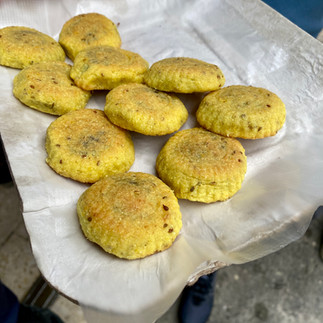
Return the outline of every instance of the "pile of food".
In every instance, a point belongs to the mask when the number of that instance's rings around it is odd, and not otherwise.
[[[77,213],[83,233],[91,241],[99,245],[107,252],[121,258],[132,259],[142,258],[167,249],[173,244],[182,227],[182,219],[178,199],[207,203],[213,203],[229,199],[241,188],[247,169],[247,160],[243,146],[237,138],[258,139],[275,135],[284,125],[286,113],[285,105],[277,95],[263,88],[242,85],[224,86],[225,78],[219,66],[194,58],[186,57],[169,57],[156,62],[150,66],[146,60],[138,54],[121,48],[121,38],[115,24],[102,14],[88,13],[73,17],[62,26],[58,41],[32,28],[11,26],[0,29],[0,65],[21,69],[13,81],[13,95],[28,107],[57,117],[48,127],[46,137],[47,164],[59,175],[84,183],[89,183],[90,187],[80,196],[77,205]],[[151,174],[129,171],[135,159],[135,151],[130,132],[135,132],[148,136],[171,135],[157,156],[156,163],[157,177]],[[200,127],[181,130],[188,117],[188,111],[176,93],[204,93],[196,113],[196,119]],[[87,110],[86,106],[93,92],[107,90],[105,106]],[[66,56],[72,61],[72,65],[65,62]]]

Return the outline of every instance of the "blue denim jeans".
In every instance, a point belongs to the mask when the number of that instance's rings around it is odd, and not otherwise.
[[[323,0],[262,0],[266,3],[299,27],[314,37],[316,37],[323,28]]]

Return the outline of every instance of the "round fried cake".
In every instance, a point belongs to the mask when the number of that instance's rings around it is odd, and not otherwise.
[[[237,139],[224,137],[213,133],[201,128],[194,128],[179,131],[169,139],[161,150],[156,161],[156,167],[159,177],[174,190],[175,195],[179,198],[208,203],[218,201],[223,201],[233,196],[241,187],[246,172],[247,166],[245,151],[241,144]]]
[[[96,46],[81,51],[76,57],[70,74],[72,78],[78,86],[86,90],[110,90],[119,85],[126,83],[143,83],[144,75],[149,66],[148,62],[142,58],[139,54],[125,50],[108,46]]]
[[[210,93],[204,97],[196,113],[196,117],[199,124],[203,127],[211,131],[225,136],[242,138],[247,139],[257,139],[275,135],[285,122],[286,113],[285,106],[281,99],[275,94],[266,89],[257,87],[237,85],[225,87]]]
[[[0,65],[3,65],[15,68],[21,69],[25,67],[39,62],[58,61],[65,61],[65,53],[62,47],[51,37],[32,28],[17,26],[11,26],[0,29]]]
[[[109,92],[106,97],[106,104],[104,110],[110,121],[115,124],[125,129],[152,136],[163,135],[169,134],[178,130],[186,121],[188,117],[188,112],[184,105],[176,95],[172,94],[168,94],[151,88],[143,84],[130,83],[118,86]]]
[[[77,212],[84,235],[91,241],[99,245],[107,252],[121,258],[132,259],[142,258],[164,250],[170,247],[179,233],[182,226],[181,214],[177,199],[171,189],[155,176],[144,173],[129,172],[105,177],[94,184],[82,194],[77,203]]]
[[[72,60],[74,60],[76,55],[82,50],[91,46],[106,45],[119,48],[121,45],[121,39],[116,26],[112,21],[103,15],[98,13],[85,13],[73,17],[66,22],[63,26],[59,36],[59,42],[64,49],[68,57]]]
[[[14,96],[27,106],[42,112],[54,115],[61,115],[71,111],[77,110],[85,107],[91,95],[91,93],[77,87],[69,75],[70,74],[71,66],[64,62],[42,62],[25,68],[18,73],[14,79],[13,86],[13,92]]]
[[[185,57],[172,57],[170,58],[166,58],[154,63],[146,74],[145,77],[145,83],[151,87],[163,91],[179,93],[187,93],[213,91],[224,85],[225,81],[224,75],[218,66],[197,59]]]
[[[48,156],[46,160],[49,166],[59,174],[65,177],[71,178],[77,181],[87,183],[93,183],[105,176],[128,171],[134,161],[134,148],[132,140],[129,133],[125,130],[118,127],[111,123],[105,115],[103,111],[94,109],[83,109],[70,112],[59,117],[51,123],[47,130],[46,139],[46,149]]]

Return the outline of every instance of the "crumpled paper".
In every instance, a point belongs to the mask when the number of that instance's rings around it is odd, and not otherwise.
[[[226,85],[240,84],[264,87],[276,93],[285,103],[287,111],[286,123],[276,136],[257,140],[240,140],[246,150],[248,169],[241,190],[228,201],[209,204],[196,203],[181,200],[180,205],[183,216],[183,228],[173,246],[167,250],[141,260],[129,261],[113,257],[85,239],[78,223],[75,206],[79,196],[88,186],[59,176],[46,165],[44,144],[46,128],[56,117],[27,108],[12,96],[12,81],[18,70],[0,66],[0,98],[1,136],[22,202],[24,219],[30,238],[33,252],[40,270],[49,283],[65,295],[81,303],[90,322],[152,322],[164,313],[176,299],[186,284],[194,281],[202,273],[232,264],[244,263],[264,256],[285,246],[303,235],[316,208],[322,204],[323,172],[323,65],[323,45],[259,1],[253,0],[219,0],[129,1],[125,0],[105,1],[4,1],[0,3],[0,26],[19,25],[33,27],[58,39],[62,24],[76,14],[88,12],[101,12],[117,24],[123,42],[122,48],[140,53],[150,64],[165,57],[178,56],[194,57],[218,65],[226,76]],[[159,151],[170,136],[150,137],[132,133],[136,152],[136,159],[131,171],[141,171],[155,174],[155,160]],[[195,113],[202,96],[198,94],[179,95],[191,114],[183,129],[196,126]],[[87,107],[104,109],[106,91],[95,92]]]

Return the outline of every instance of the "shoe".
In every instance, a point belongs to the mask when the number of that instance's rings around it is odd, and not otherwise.
[[[323,234],[322,232],[321,244],[320,245],[319,252],[319,256],[322,262],[323,260]]]
[[[315,212],[313,216],[313,219],[319,218],[323,217],[323,206],[320,206]],[[319,248],[319,256],[322,261],[323,261],[323,230],[321,233],[321,238]]]
[[[185,288],[182,294],[181,301],[179,307],[179,319],[181,323],[203,323],[207,322],[212,310],[214,297],[214,292],[216,273],[214,273],[207,275],[201,276],[195,284],[191,286]]]
[[[64,323],[60,318],[60,317],[50,310],[46,308],[39,308],[39,307],[22,304],[20,304],[18,319],[16,323]]]

